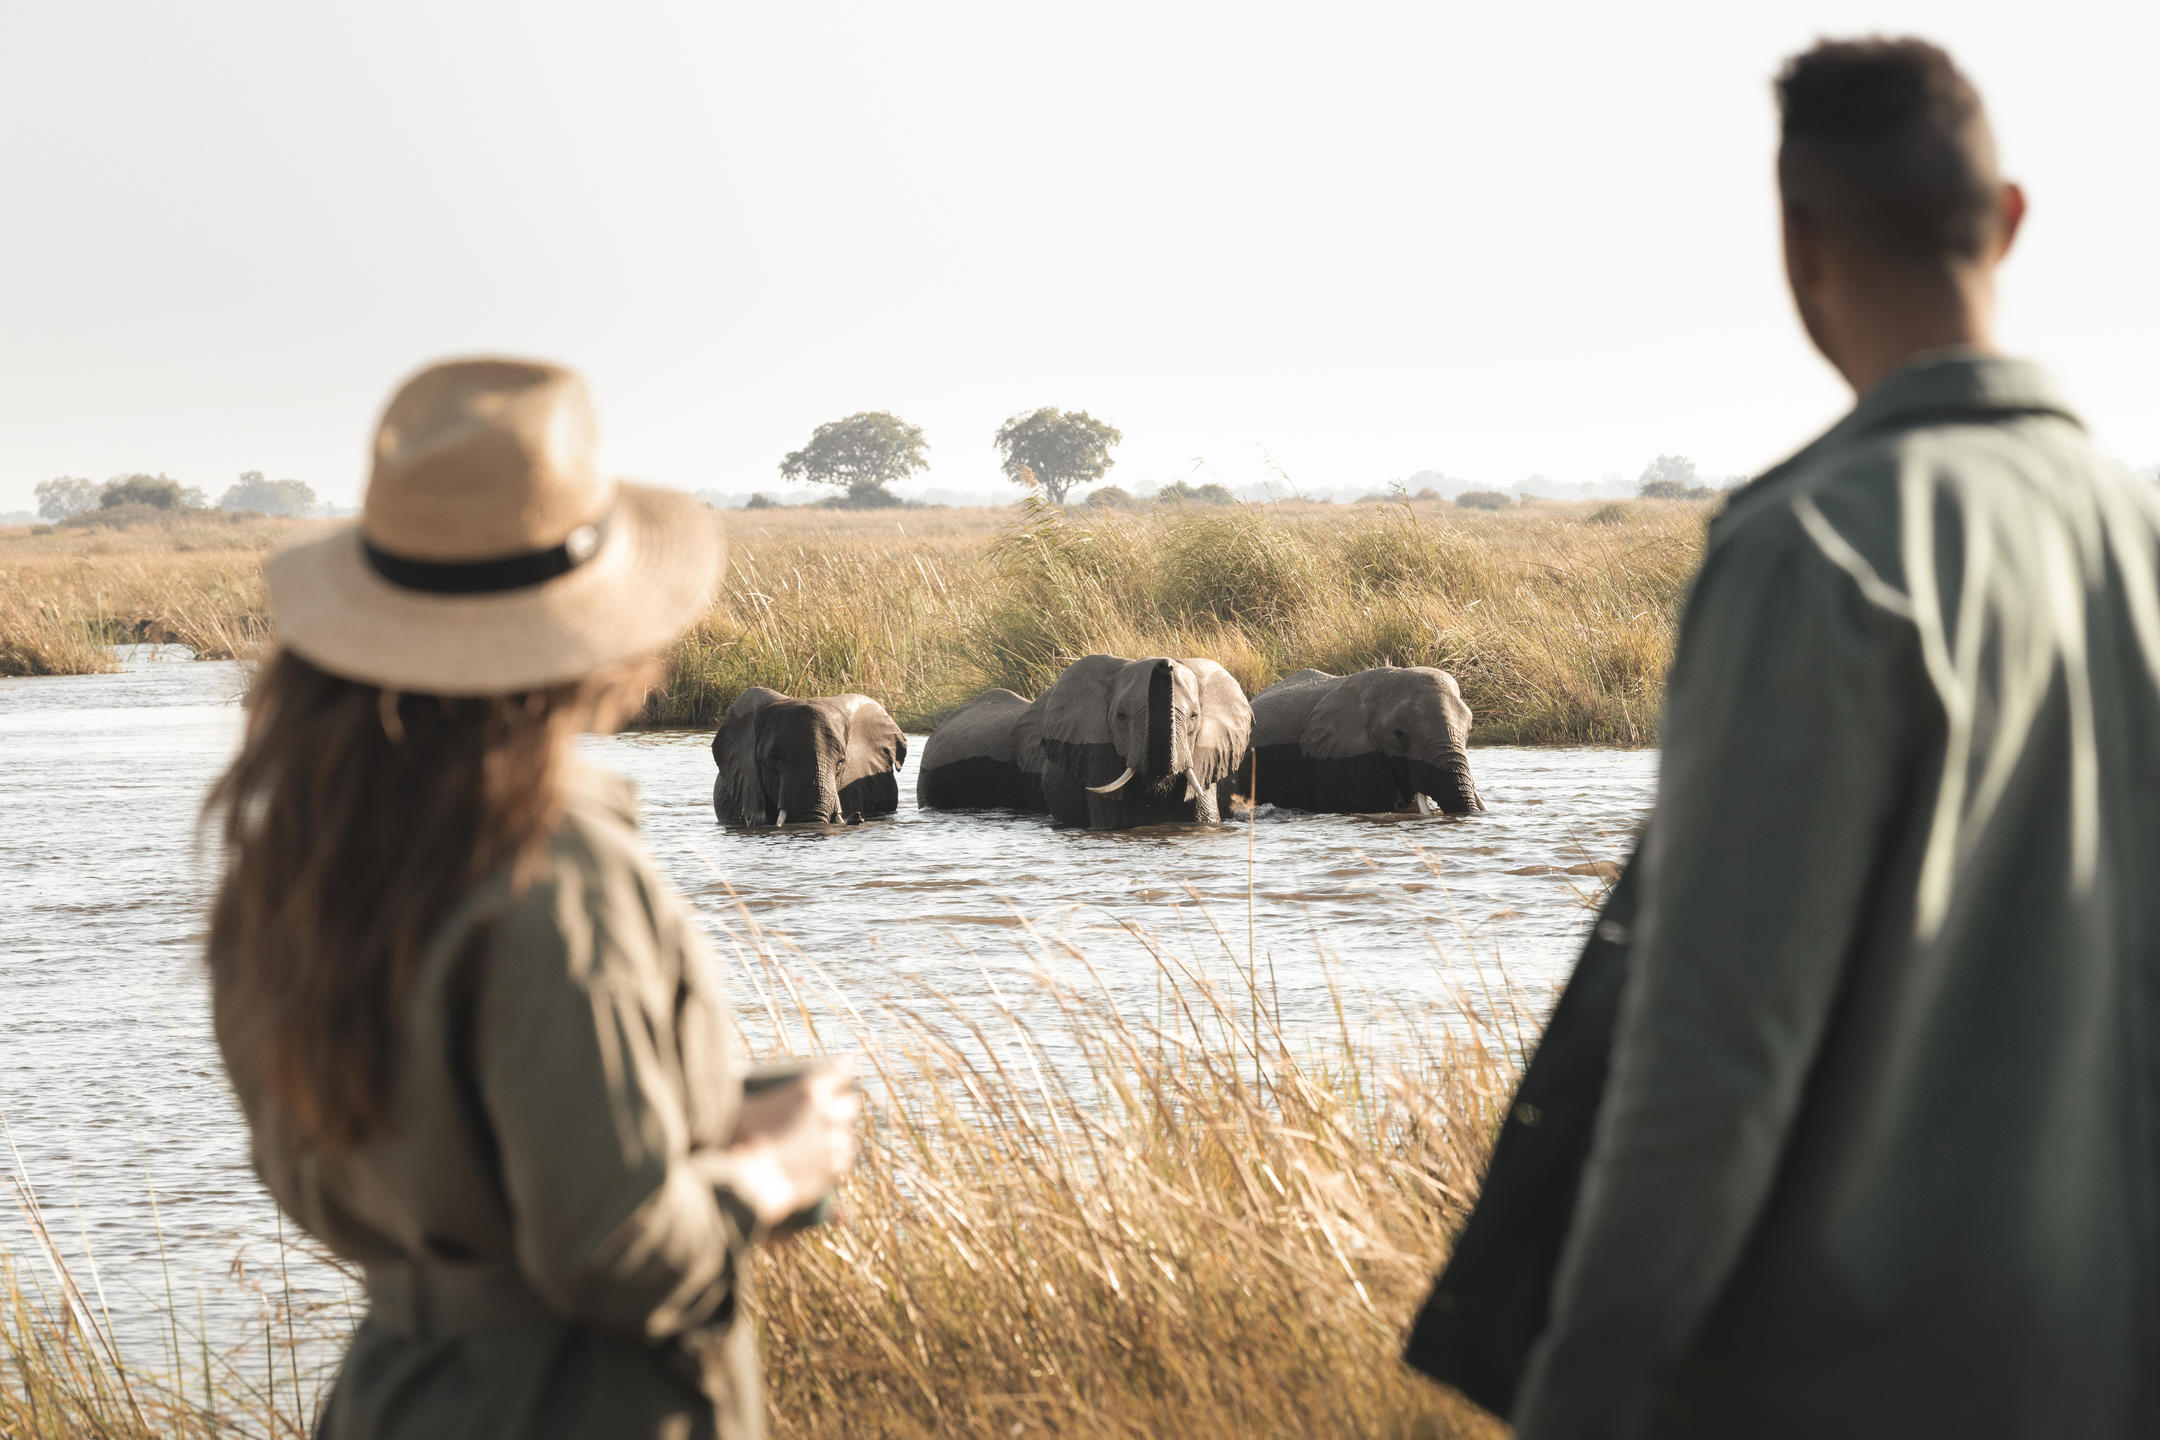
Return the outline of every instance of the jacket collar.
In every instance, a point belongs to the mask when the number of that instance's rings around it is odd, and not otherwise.
[[[573,807],[592,807],[634,829],[638,826],[638,797],[635,783],[617,773],[597,767],[581,759],[574,758],[565,766],[562,781],[565,800]]]
[[[1958,348],[1928,352],[1908,362],[1862,396],[1852,411],[1826,436],[1885,428],[1898,428],[1936,420],[2004,414],[2052,413],[2082,425],[2045,370],[2029,361]]]
[[[1807,462],[1864,434],[1956,420],[1975,421],[2024,414],[2053,414],[2083,426],[2046,371],[2033,362],[1961,348],[1932,351],[1917,357],[1872,387],[1841,420],[1802,449],[1734,493],[1724,510],[1729,514],[1740,501],[1777,485]]]

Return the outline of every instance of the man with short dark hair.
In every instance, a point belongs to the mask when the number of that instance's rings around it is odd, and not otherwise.
[[[1646,836],[1610,1074],[1551,1306],[1515,1415],[1522,1437],[2152,1436],[2160,1433],[2160,506],[2151,488],[2099,457],[2045,374],[1993,350],[1994,272],[2024,216],[2024,196],[2000,178],[1981,100],[1943,52],[1914,40],[1825,43],[1791,61],[1778,80],[1785,254],[1791,287],[1810,337],[1860,398],[1838,426],[1736,495],[1713,527],[1668,681],[1660,791]]]

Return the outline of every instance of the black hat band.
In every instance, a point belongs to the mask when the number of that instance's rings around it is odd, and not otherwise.
[[[413,559],[382,550],[362,537],[362,548],[368,564],[383,579],[402,588],[434,594],[480,594],[505,592],[537,586],[571,572],[600,553],[613,517],[604,515],[599,521],[577,527],[559,544],[547,549],[486,560],[446,562]]]

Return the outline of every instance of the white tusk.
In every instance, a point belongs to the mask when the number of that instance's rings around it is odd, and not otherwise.
[[[787,822],[787,813],[784,808],[777,811],[776,827],[784,828]]]
[[[1120,777],[1105,785],[1085,787],[1092,793],[1105,794],[1119,790],[1134,778],[1135,772],[1129,765]]]
[[[1196,780],[1191,773],[1187,771],[1185,797],[1186,801],[1197,801],[1200,793]]]
[[[1429,797],[1424,792],[1417,792],[1413,797],[1420,814],[1427,817],[1435,813],[1437,808]]]

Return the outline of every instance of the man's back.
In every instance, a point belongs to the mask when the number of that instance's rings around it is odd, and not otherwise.
[[[1669,684],[1665,767],[1644,856],[1643,899],[1610,1089],[1547,1336],[1533,1366],[1524,1434],[2149,1434],[2160,1422],[2148,1358],[2160,1351],[2160,1048],[2160,624],[2160,498],[2098,457],[2042,374],[2018,362],[1962,353],[1925,358],[1878,385],[1829,435],[1739,494],[1714,527]]]

